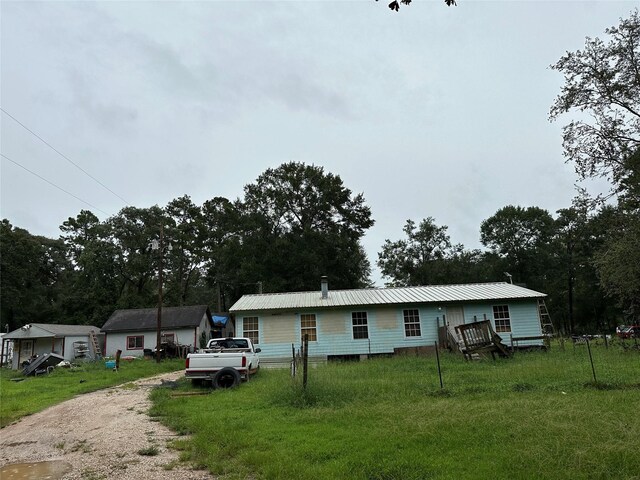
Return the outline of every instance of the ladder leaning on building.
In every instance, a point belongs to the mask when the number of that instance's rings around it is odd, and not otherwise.
[[[542,335],[553,336],[554,334],[554,328],[547,308],[544,299],[538,299],[538,308]]]
[[[94,351],[94,355],[96,360],[102,358],[102,351],[101,351],[97,337],[94,331],[92,329],[89,334],[89,338]]]

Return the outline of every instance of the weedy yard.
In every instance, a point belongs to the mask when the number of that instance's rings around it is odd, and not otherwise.
[[[14,371],[6,369],[0,369],[0,429],[26,415],[32,414],[80,394],[91,392],[97,390],[166,372],[175,371],[184,368],[184,359],[164,360],[159,364],[152,360],[138,359],[130,362],[123,361],[118,372],[106,368],[104,362],[85,362],[71,369],[59,368],[47,375],[24,377],[20,371]]]
[[[154,403],[151,414],[178,432],[192,435],[173,443],[182,453],[182,458],[225,478],[410,480],[414,479],[545,478],[640,478],[640,351],[617,346],[592,346],[597,381],[593,382],[593,374],[585,344],[546,352],[517,353],[512,359],[466,362],[454,355],[441,356],[444,389],[440,388],[435,357],[398,357],[318,366],[310,370],[307,389],[303,391],[299,378],[292,380],[287,370],[262,370],[254,379],[234,390],[221,390],[189,397],[186,393],[197,389],[184,381],[177,392],[158,388],[152,395]]]

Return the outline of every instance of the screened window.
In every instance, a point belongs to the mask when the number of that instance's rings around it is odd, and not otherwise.
[[[250,339],[254,345],[259,343],[258,317],[243,317],[243,332],[244,336]]]
[[[301,340],[304,340],[304,335],[307,334],[309,341],[317,341],[316,316],[315,314],[300,314],[301,326]]]
[[[352,319],[353,339],[368,339],[368,331],[367,312],[352,312]]]
[[[174,344],[175,342],[175,334],[173,333],[163,333],[161,337],[161,342],[163,343],[167,343]]]
[[[410,337],[421,336],[420,318],[418,309],[409,309],[403,311],[405,332],[405,337]]]
[[[127,349],[130,350],[136,350],[143,349],[144,347],[144,336],[128,336],[127,339]]]
[[[495,329],[497,333],[504,332],[508,333],[511,332],[510,316],[509,311],[508,305],[497,305],[493,307],[493,313],[495,325]]]

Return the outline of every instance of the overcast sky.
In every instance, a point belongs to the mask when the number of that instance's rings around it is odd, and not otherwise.
[[[478,249],[480,223],[505,205],[539,206],[552,212],[570,205],[576,181],[572,166],[563,162],[560,129],[571,117],[549,124],[548,111],[562,84],[562,75],[548,68],[565,52],[583,48],[585,36],[605,38],[604,30],[628,15],[638,3],[621,1],[462,1],[451,9],[441,1],[416,0],[396,13],[386,8],[387,1],[52,2],[1,2],[1,108],[118,195],[92,180],[3,112],[1,116],[1,154],[94,206],[90,207],[9,161],[1,158],[1,216],[34,234],[58,237],[60,223],[88,208],[104,220],[126,206],[148,207],[187,194],[199,205],[216,195],[234,199],[266,169],[293,160],[321,166],[340,177],[354,193],[364,193],[376,223],[363,240],[373,265],[385,239],[400,239],[405,221],[433,216],[439,225],[448,225],[452,242]],[[381,286],[378,271],[373,278]]]

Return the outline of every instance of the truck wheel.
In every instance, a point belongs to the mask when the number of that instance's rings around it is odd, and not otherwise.
[[[217,372],[213,380],[213,388],[233,388],[239,385],[241,377],[239,372],[233,368],[229,367],[226,367]]]

